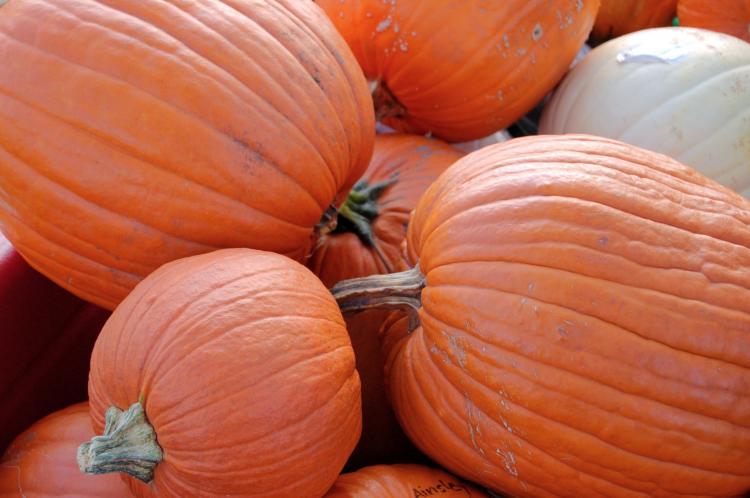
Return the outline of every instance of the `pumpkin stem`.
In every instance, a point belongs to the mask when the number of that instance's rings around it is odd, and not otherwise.
[[[406,118],[407,110],[397,99],[389,89],[385,82],[378,80],[372,91],[372,96],[374,104],[376,120],[381,122],[385,119],[393,118],[398,120]]]
[[[124,472],[146,483],[152,482],[155,467],[163,458],[162,450],[156,441],[156,434],[153,428],[148,422],[141,402],[136,402],[125,412],[113,406],[106,411],[104,434],[93,438],[79,447],[77,454],[78,465],[82,472],[96,474],[115,472]]]
[[[373,308],[406,310],[417,311],[421,306],[421,292],[425,285],[425,278],[417,264],[414,268],[401,272],[384,275],[377,275],[340,281],[332,287],[331,291],[343,314],[353,313]]]

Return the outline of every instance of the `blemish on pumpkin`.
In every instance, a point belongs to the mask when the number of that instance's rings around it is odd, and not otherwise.
[[[534,41],[538,41],[542,38],[543,34],[543,30],[541,25],[538,22],[534,27],[532,33],[532,38]]]
[[[388,29],[392,23],[392,19],[393,18],[389,17],[379,23],[376,28],[376,32],[381,33]]]
[[[604,246],[608,244],[608,237],[604,236],[603,236],[598,239],[598,244],[602,246]]]

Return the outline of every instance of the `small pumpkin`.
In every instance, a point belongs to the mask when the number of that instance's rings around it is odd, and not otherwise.
[[[597,15],[591,35],[595,40],[603,41],[632,32],[644,29],[670,25],[676,13],[678,0],[602,0],[600,9]]]
[[[586,135],[524,137],[482,149],[455,162],[423,195],[410,221],[407,242],[415,267],[403,273],[340,282],[333,290],[344,312],[377,305],[417,308],[411,321],[396,317],[385,325],[386,372],[392,404],[404,430],[422,451],[455,475],[512,496],[609,497],[739,496],[750,487],[750,201],[668,157],[617,141]]]
[[[320,238],[318,246],[309,259],[308,265],[321,279],[326,286],[330,287],[340,280],[406,269],[401,247],[406,235],[406,227],[409,215],[424,192],[437,177],[464,154],[441,141],[413,135],[385,134],[376,137],[373,157],[367,171],[350,193],[335,220],[335,229]],[[419,458],[418,453],[403,434],[393,414],[386,396],[383,375],[383,358],[377,333],[388,312],[371,311],[354,316],[346,317],[347,329],[352,340],[357,368],[361,378],[363,395],[363,429],[361,439],[348,464],[351,469],[378,463],[413,461]]]
[[[677,27],[667,27],[639,31],[609,41],[593,49],[590,54],[567,75],[543,111],[539,130],[543,134],[585,133],[607,137],[666,154],[746,196],[750,196],[750,44],[730,36],[701,29]]]
[[[360,384],[351,344],[340,312],[328,290],[306,267],[282,255],[247,249],[225,249],[169,262],[144,279],[115,310],[101,332],[93,350],[89,386],[91,414],[97,437],[79,447],[78,460],[82,470],[92,473],[123,471],[133,492],[140,497],[232,496],[243,497],[320,497],[334,483],[361,434]]]
[[[467,497],[482,498],[490,497],[473,485],[462,481],[440,469],[414,464],[395,464],[393,465],[373,465],[340,476],[324,498],[405,498],[437,496],[442,496],[448,498],[463,498]]]
[[[294,0],[225,1],[137,0],[78,0],[66,2],[18,1],[3,3],[0,18],[0,188],[0,229],[32,266],[75,295],[112,310],[142,278],[167,261],[224,247],[247,247],[278,252],[303,262],[313,245],[316,225],[330,205],[337,206],[368,165],[372,149],[374,118],[366,82],[349,48],[314,2]]]
[[[750,0],[679,0],[677,6],[678,21],[681,26],[701,28],[729,34],[750,42]]]
[[[75,454],[80,441],[94,436],[88,409],[88,403],[84,402],[70,406],[48,415],[35,423],[16,438],[0,460],[0,498],[18,497],[49,498],[65,496],[74,497],[90,496],[94,497],[125,498],[132,496],[126,484],[116,475],[92,476],[81,473],[76,462]]]
[[[47,414],[85,399],[90,355],[97,336],[110,313],[79,299],[58,286],[29,266],[0,233],[0,380],[0,455],[16,435]]]
[[[428,133],[451,142],[463,142],[483,138],[508,126],[532,109],[559,81],[589,35],[600,0],[513,0],[490,2],[483,0],[455,0],[436,2],[417,0],[315,0],[322,6],[351,48],[372,85],[377,119],[399,131],[420,134]]]

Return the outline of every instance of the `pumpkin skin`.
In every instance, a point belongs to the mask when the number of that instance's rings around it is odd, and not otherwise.
[[[141,399],[149,423],[153,428],[164,455],[148,485],[125,475],[136,496],[183,497],[187,496],[320,497],[333,484],[356,443],[361,431],[360,385],[351,344],[341,314],[329,292],[307,268],[281,255],[246,249],[225,249],[168,263],[144,279],[116,309],[98,337],[92,356],[89,389],[91,413],[97,435],[103,433],[104,413],[111,405],[124,409]]]
[[[374,122],[371,98],[355,58],[322,11],[311,2],[292,0],[145,0],[71,0],[62,8],[53,2],[33,0],[4,3],[0,23],[0,121],[0,228],[32,266],[74,294],[111,310],[146,275],[167,261],[224,247],[247,247],[278,252],[302,261],[312,248],[315,226],[329,205],[338,203],[367,167],[372,149]]]
[[[62,496],[79,497],[91,496],[96,497],[127,498],[132,496],[126,484],[117,475],[92,476],[81,473],[75,459],[76,449],[82,440],[90,438],[94,435],[88,410],[88,402],[75,404],[53,413],[38,421],[17,437],[0,460],[0,497],[7,498],[22,496],[32,498],[58,497]]]
[[[489,496],[474,486],[463,482],[442,470],[415,464],[397,464],[393,465],[377,465],[366,467],[354,472],[341,475],[324,498],[401,498],[426,497],[435,495],[453,498],[465,497],[488,498]]]
[[[497,2],[478,0],[448,0],[437,2],[410,0],[387,2],[380,0],[316,0],[324,9],[348,43],[368,78],[377,83],[374,93],[377,120],[399,131],[418,134],[430,133],[449,142],[462,142],[483,138],[508,126],[529,111],[557,84],[589,35],[599,6],[599,0],[516,0]]]
[[[750,42],[750,0],[679,0],[677,6],[678,19],[681,26],[700,28],[726,33]]]
[[[90,354],[97,336],[110,312],[78,299],[58,286],[29,266],[0,233],[0,325],[0,394],[0,455],[15,436],[45,415],[79,401],[85,400]]]
[[[523,137],[469,154],[444,172],[421,199],[410,222],[407,242],[425,278],[418,315],[420,325],[409,334],[405,318],[385,323],[386,372],[394,409],[405,431],[420,449],[450,472],[499,492],[522,497],[738,497],[750,487],[750,202],[669,157],[612,140],[584,135]]]
[[[730,36],[692,28],[668,27],[639,31],[610,41],[597,47],[567,75],[542,113],[540,134],[586,133],[607,137],[666,154],[746,196],[750,196],[750,44]]]
[[[677,0],[602,0],[600,9],[597,15],[591,34],[593,38],[601,41],[620,36],[632,32],[653,27],[668,26],[674,17],[677,9]]]
[[[318,246],[309,259],[308,265],[328,288],[341,280],[406,269],[401,246],[405,239],[408,219],[419,198],[434,180],[464,154],[441,141],[413,135],[385,134],[376,137],[373,157],[367,171],[360,181],[371,186],[397,178],[395,182],[387,187],[375,202],[378,213],[369,225],[376,249],[345,226],[353,227],[340,222],[337,229],[344,225],[344,229],[321,236]],[[417,460],[419,455],[400,429],[387,399],[383,376],[383,361],[378,332],[389,312],[373,310],[345,318],[355,353],[357,370],[362,381],[363,419],[362,436],[347,465],[353,469],[376,463],[389,463]]]

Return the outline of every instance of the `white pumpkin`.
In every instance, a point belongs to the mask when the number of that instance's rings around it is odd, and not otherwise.
[[[587,133],[612,138],[669,155],[721,183],[750,198],[750,44],[732,36],[695,28],[667,27],[637,31],[611,40],[593,49],[563,80],[543,110],[539,134]]]

